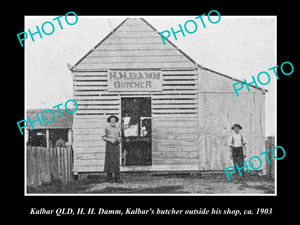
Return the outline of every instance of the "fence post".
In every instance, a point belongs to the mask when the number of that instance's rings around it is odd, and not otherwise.
[[[53,159],[54,171],[54,175],[55,179],[59,179],[58,164],[57,156],[58,158],[57,152],[57,148],[55,147],[53,147]]]
[[[37,177],[38,179],[37,186],[41,185],[43,180],[43,172],[42,157],[42,149],[41,147],[37,147],[36,158],[37,156]]]
[[[68,153],[68,148],[66,145],[65,150],[65,169],[66,173],[65,171],[66,175],[66,182],[70,181],[69,180],[69,165],[68,156],[69,158]]]
[[[63,153],[62,158],[62,162],[63,168],[62,166],[63,174],[63,182],[66,183],[66,177],[67,179],[66,172],[66,148],[64,147],[62,147],[62,155]]]
[[[64,155],[63,147],[59,147],[60,149],[60,163],[61,175],[61,179],[64,184],[64,163],[63,159]]]
[[[41,178],[42,176],[42,182],[43,184],[46,180],[46,169],[45,154],[45,148],[43,147],[40,148],[41,154],[41,169],[42,167],[41,173],[42,171],[41,176],[42,174]]]
[[[72,172],[73,166],[72,159],[73,161],[72,156],[72,147],[70,144],[68,147],[68,160],[69,164],[68,162],[69,167],[68,165],[69,180],[70,182],[72,179]]]
[[[46,154],[47,148],[43,147],[42,148],[42,175],[43,179],[42,181],[43,183],[47,182],[47,167],[46,158]]]
[[[61,169],[61,151],[60,147],[56,147],[57,154],[57,158],[58,168],[57,166],[58,170],[58,178],[61,179],[62,178]]]
[[[54,181],[53,180],[53,167],[52,163],[53,159],[53,154],[52,147],[49,147],[49,168],[50,182]]]
[[[32,156],[31,146],[27,146],[26,150],[27,152],[26,151],[27,163],[27,184],[25,185],[30,186],[33,184],[33,170],[32,172],[33,168],[32,161],[31,154]]]
[[[45,170],[46,174],[46,182],[51,182],[51,174],[50,159],[50,149],[49,147],[45,149],[45,164],[46,172]]]
[[[274,178],[275,161],[275,160],[272,154],[272,151],[275,145],[275,138],[271,136],[269,137],[267,137],[266,144],[266,150],[270,150],[267,154],[270,160],[270,164],[267,164],[267,176],[271,178]]]
[[[271,165],[271,177],[274,178],[275,166],[275,159],[272,154]],[[271,137],[271,143],[270,152],[270,156],[272,153],[272,151],[275,146],[275,137]]]
[[[73,180],[73,148],[71,144],[70,147],[70,180]]]
[[[31,151],[32,155],[31,154],[32,166],[32,170],[33,176],[32,174],[33,180],[33,184],[32,184],[35,188],[38,184],[38,177],[37,170],[38,170],[37,166],[38,168],[37,163],[37,147],[32,147]]]
[[[69,152],[70,154],[69,147],[68,145],[66,148],[67,155],[66,153],[67,157],[67,182],[71,181],[70,180],[70,156]]]
[[[55,155],[55,151],[53,147],[51,147],[49,148],[50,152],[49,150],[49,155],[50,171],[51,181],[55,180],[56,179],[55,168],[55,162],[56,162],[55,158],[56,160]]]
[[[43,147],[37,147],[27,146],[26,150],[27,164],[27,172],[26,176],[27,180],[27,186],[38,186],[46,182],[50,182],[58,178],[61,182],[65,183],[71,181],[73,164],[72,157],[72,146],[62,147],[51,147],[47,148]]]

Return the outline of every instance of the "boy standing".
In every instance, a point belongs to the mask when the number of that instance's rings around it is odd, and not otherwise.
[[[113,182],[113,172],[114,174],[114,181],[118,183],[123,183],[120,179],[120,171],[119,158],[120,154],[119,149],[119,144],[121,141],[121,131],[120,127],[115,124],[119,121],[118,117],[112,115],[112,116],[108,117],[107,121],[110,125],[105,128],[103,137],[101,138],[106,142],[105,157],[104,170],[107,174],[107,181],[109,182]]]
[[[242,126],[238,124],[234,124],[231,129],[233,130],[233,134],[230,136],[229,141],[230,155],[230,159],[233,159],[233,163],[236,170],[236,172],[238,172],[238,168],[236,167],[236,163],[237,164],[239,168],[245,167],[244,166],[244,159],[246,156],[246,148],[245,144],[246,144],[245,140],[242,134],[240,134],[240,130],[242,129]],[[241,172],[242,176],[239,175],[239,173],[236,173],[236,176],[238,176],[238,179],[237,183],[244,183],[243,179],[244,175],[244,170],[243,168]]]

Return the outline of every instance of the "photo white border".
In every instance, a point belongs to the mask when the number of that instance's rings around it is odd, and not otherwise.
[[[24,152],[23,150],[24,158],[24,196],[271,196],[277,196],[277,160],[274,160],[275,164],[275,171],[274,175],[275,181],[274,180],[275,189],[275,193],[265,194],[254,193],[242,194],[195,194],[191,193],[183,194],[170,194],[166,193],[158,194],[117,194],[119,193],[111,194],[105,193],[101,194],[99,193],[95,194],[85,193],[76,193],[72,194],[68,193],[27,193],[27,163],[26,144],[27,132],[24,132]],[[220,16],[225,17],[229,17],[227,18],[233,17],[238,18],[236,17],[249,18],[275,18],[275,54],[274,65],[278,65],[277,62],[277,15],[257,16],[244,16],[240,15],[236,16]],[[138,18],[151,17],[155,18],[156,17],[160,18],[163,17],[176,18],[180,17],[191,16],[192,15],[168,16],[148,16],[150,15],[131,16],[129,15],[115,16],[88,15],[90,16],[82,16],[85,17],[96,17],[115,18],[119,17]],[[24,97],[24,114],[26,118],[26,92],[27,94],[26,87],[27,87],[26,82],[26,65],[25,61],[26,53],[26,44],[24,44],[24,86],[25,84],[24,92],[25,90]],[[275,80],[275,99],[274,97],[275,105],[275,146],[277,146],[277,80]],[[25,27],[25,20],[26,14],[24,17],[24,29]],[[49,14],[44,16],[50,16]],[[77,16],[80,17],[80,15]]]

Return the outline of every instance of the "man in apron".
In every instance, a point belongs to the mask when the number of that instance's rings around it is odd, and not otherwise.
[[[106,141],[105,157],[104,172],[108,173],[107,174],[107,182],[112,182],[114,181],[118,183],[122,183],[121,179],[120,178],[120,170],[119,159],[120,155],[119,148],[119,144],[121,141],[121,131],[120,127],[115,124],[119,121],[118,117],[114,116],[110,116],[107,120],[109,124],[104,130],[104,135],[102,136],[102,140]],[[114,178],[113,176],[114,173]]]

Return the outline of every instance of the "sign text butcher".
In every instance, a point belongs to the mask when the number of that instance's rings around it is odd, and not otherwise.
[[[137,71],[135,70],[128,70],[124,71],[118,70],[109,70],[108,73],[108,91],[144,91],[148,92],[155,91],[162,91],[162,75],[161,71],[155,70],[148,71],[142,70]]]

